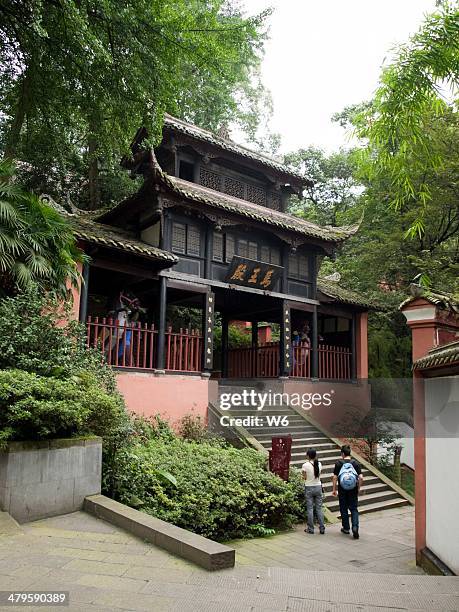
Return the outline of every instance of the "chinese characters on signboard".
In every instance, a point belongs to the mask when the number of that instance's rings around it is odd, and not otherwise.
[[[290,370],[291,366],[292,351],[291,346],[291,327],[290,308],[284,305],[283,314],[284,338],[284,357],[285,371],[287,372]]]
[[[237,256],[234,256],[231,263],[225,280],[231,284],[237,284],[262,290],[272,291],[275,287],[278,280],[283,270],[282,267]]]
[[[204,370],[212,369],[213,365],[213,338],[214,316],[214,294],[210,292],[206,294],[205,303],[205,312],[204,341]]]

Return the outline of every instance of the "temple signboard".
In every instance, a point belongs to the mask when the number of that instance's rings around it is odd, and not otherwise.
[[[229,284],[236,284],[263,290],[269,291],[273,290],[283,271],[283,267],[234,255],[225,279]]]

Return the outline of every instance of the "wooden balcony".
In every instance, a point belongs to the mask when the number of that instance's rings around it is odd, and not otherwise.
[[[149,370],[156,370],[158,335],[158,331],[153,324],[139,323],[121,324],[116,320],[110,318],[88,317],[87,324],[87,347],[100,349],[103,353],[108,364],[116,368],[123,368]],[[181,329],[177,332],[168,327],[165,334],[165,370],[181,372],[201,372],[202,336],[198,330]]]
[[[271,342],[255,347],[230,349],[228,359],[228,378],[275,378],[279,376],[279,342]],[[347,347],[319,344],[318,351],[318,379],[351,380],[351,363],[352,351]],[[292,353],[293,357],[289,376],[296,378],[311,378],[311,359],[312,351],[306,343],[301,343],[293,347]]]
[[[153,370],[157,367],[158,329],[152,324],[140,323],[120,324],[118,320],[109,318],[87,317],[87,346],[101,350],[108,364],[116,368]],[[279,374],[279,342],[271,342],[254,347],[229,349],[228,354],[228,378],[277,378]],[[170,326],[165,332],[165,370],[175,372],[201,372],[203,341],[200,331],[196,330],[181,329],[174,331]],[[346,347],[318,344],[318,377],[322,379],[351,380],[351,350]],[[297,378],[311,378],[311,350],[306,343],[293,346],[293,356],[290,376]]]

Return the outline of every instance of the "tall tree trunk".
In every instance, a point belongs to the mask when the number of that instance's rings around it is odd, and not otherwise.
[[[25,69],[17,89],[18,93],[18,98],[13,120],[9,129],[6,139],[5,149],[4,153],[5,157],[12,158],[16,157],[20,135],[30,104],[30,88],[31,84],[30,71],[30,66]]]
[[[99,174],[99,170],[97,152],[98,148],[96,139],[91,132],[88,143],[89,159],[89,207],[91,211],[100,208],[100,197]]]

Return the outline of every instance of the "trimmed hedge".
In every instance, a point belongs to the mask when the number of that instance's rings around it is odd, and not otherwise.
[[[13,370],[0,370],[0,448],[5,446],[8,441],[41,440],[86,434],[107,435],[113,427],[127,418],[123,402],[119,396],[107,393],[93,376],[86,373],[63,380],[58,378],[41,376],[30,372],[12,369]]]

